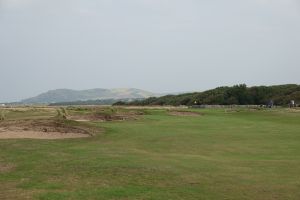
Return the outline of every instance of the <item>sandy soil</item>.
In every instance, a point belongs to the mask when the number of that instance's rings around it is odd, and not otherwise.
[[[75,138],[79,138],[88,137],[92,135],[86,130],[74,127],[68,127],[61,123],[49,120],[44,120],[42,121],[8,121],[0,123],[0,139],[19,139],[23,138],[42,139],[54,139]]]
[[[31,131],[1,131],[0,134],[0,139],[20,139],[25,138],[38,139],[56,139],[75,138],[81,138],[88,137],[91,135],[79,133],[67,133],[53,132],[49,132]]]

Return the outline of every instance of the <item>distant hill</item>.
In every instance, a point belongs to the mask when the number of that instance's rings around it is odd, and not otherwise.
[[[158,97],[151,97],[144,100],[128,102],[116,102],[115,105],[172,105],[174,106],[185,105],[189,106],[194,105],[256,105],[264,105],[271,101],[273,101],[275,105],[288,105],[292,99],[299,105],[300,103],[300,85],[292,84],[283,85],[267,86],[260,86],[248,87],[244,84],[236,85],[232,87],[220,87],[202,92],[187,93],[183,94],[175,95],[169,95]]]
[[[51,90],[34,97],[22,100],[21,103],[30,104],[45,104],[63,102],[85,101],[89,100],[93,100],[116,99],[141,99],[151,97],[157,97],[162,95],[138,89],[131,88],[117,89],[106,89],[96,88],[98,89],[80,90],[63,89]]]
[[[146,98],[139,99],[133,98],[135,99],[102,99],[92,100],[80,101],[64,102],[60,102],[47,104],[50,106],[69,106],[86,105],[111,105],[121,101],[121,102],[125,102],[127,103],[133,101],[142,100]]]

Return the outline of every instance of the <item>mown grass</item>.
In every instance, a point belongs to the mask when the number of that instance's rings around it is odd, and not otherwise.
[[[170,116],[166,110],[147,110],[143,119],[134,121],[93,123],[89,125],[106,129],[104,133],[99,134],[91,138],[48,141],[34,140],[0,140],[0,199],[39,199],[43,200],[56,199],[156,199],[161,200],[172,199],[234,199],[255,199],[259,200],[272,199],[300,199],[300,112],[292,112],[283,109],[273,110],[239,110],[210,109],[193,111],[203,113],[199,116]]]

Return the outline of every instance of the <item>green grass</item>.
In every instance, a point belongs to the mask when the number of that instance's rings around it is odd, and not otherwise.
[[[93,123],[93,126],[104,128],[105,132],[91,138],[48,141],[42,140],[0,140],[0,199],[30,199],[53,200],[76,199],[81,200],[88,199],[122,199],[169,200],[193,199],[197,200],[228,199],[233,200],[248,199],[265,200],[300,199],[300,112],[292,112],[283,109],[273,110],[235,110],[226,112],[222,109],[208,110],[194,110],[204,114],[196,117],[188,116],[169,116],[165,110],[147,110],[144,118],[136,121]],[[18,113],[14,113],[15,117],[20,117]],[[12,113],[7,115],[12,118]]]

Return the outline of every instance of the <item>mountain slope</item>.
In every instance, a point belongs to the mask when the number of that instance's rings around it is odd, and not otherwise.
[[[51,90],[45,93],[43,93],[35,97],[30,98],[22,100],[21,103],[35,104],[42,103],[40,104],[48,103],[65,102],[76,101],[80,101],[100,99],[118,99],[141,98],[146,98],[155,96],[159,96],[161,95],[142,90],[138,89],[131,88],[117,89],[104,89],[98,88],[96,89],[82,90],[60,89],[55,90]]]

